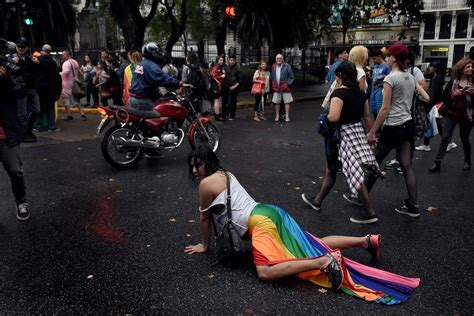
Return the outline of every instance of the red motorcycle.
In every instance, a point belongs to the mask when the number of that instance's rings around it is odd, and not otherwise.
[[[215,153],[219,150],[221,141],[218,129],[212,124],[208,118],[199,118],[194,105],[196,101],[191,101],[185,92],[181,95],[176,95],[171,99],[157,103],[153,111],[143,111],[128,107],[116,106],[100,106],[97,111],[102,115],[102,119],[97,129],[97,134],[101,133],[110,122],[115,121],[115,125],[108,129],[103,138],[101,145],[101,151],[107,162],[119,169],[128,167],[137,163],[142,157],[144,152],[150,152],[159,153],[163,150],[173,150],[181,145],[185,135],[192,149],[197,148],[202,142],[206,142]]]

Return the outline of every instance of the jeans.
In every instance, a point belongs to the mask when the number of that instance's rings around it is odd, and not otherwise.
[[[448,145],[452,140],[453,133],[456,126],[459,123],[461,141],[463,146],[465,161],[471,164],[471,146],[469,138],[472,128],[474,122],[469,122],[467,118],[464,118],[459,120],[455,120],[449,117],[444,117],[442,123],[443,129],[443,133],[441,142],[435,160],[440,162],[444,157]]]
[[[231,118],[235,118],[236,114],[236,108],[238,93],[240,91],[236,90],[238,89],[230,90],[226,87],[222,89],[222,114],[225,119],[229,114]]]
[[[38,95],[35,89],[27,89],[27,96],[24,98],[17,101],[18,107],[18,113],[22,126],[23,132],[28,135],[32,133],[33,126],[36,120],[37,116],[40,111],[40,103]]]
[[[129,101],[129,105],[133,108],[140,110],[149,111],[153,111],[154,109],[154,102],[150,99],[141,99],[130,96]]]
[[[26,189],[24,176],[24,172],[22,164],[21,156],[20,145],[9,147],[4,141],[0,141],[0,160],[3,164],[3,166],[7,173],[10,178],[13,193],[16,203],[18,204],[26,202]]]

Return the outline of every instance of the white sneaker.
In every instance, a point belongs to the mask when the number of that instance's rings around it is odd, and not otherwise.
[[[415,150],[420,151],[430,152],[431,150],[431,149],[430,145],[426,145],[422,144],[422,145],[415,147]]]
[[[453,149],[457,147],[458,147],[456,143],[452,142],[448,144],[446,151],[448,152]]]

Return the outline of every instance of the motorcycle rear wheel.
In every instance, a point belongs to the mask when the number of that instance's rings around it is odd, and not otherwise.
[[[131,127],[127,126],[115,125],[108,130],[105,134],[101,144],[101,150],[105,160],[113,166],[118,169],[124,169],[134,165],[141,159],[143,152],[143,148],[135,147],[131,147],[123,145],[118,145],[112,144],[114,139],[122,137],[126,139],[130,139],[135,131]]]
[[[212,150],[216,153],[219,151],[221,143],[220,133],[219,132],[215,125],[209,122],[204,125],[204,126],[210,138],[207,141],[207,143]],[[191,144],[191,146],[193,150],[197,148],[201,145],[203,140],[205,141],[206,135],[201,128],[202,127],[198,127],[195,131],[193,137],[193,141]]]

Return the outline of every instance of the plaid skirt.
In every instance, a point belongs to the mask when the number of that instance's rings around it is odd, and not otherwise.
[[[373,152],[369,144],[368,145],[366,134],[361,122],[353,124],[346,124],[341,126],[341,142],[339,148],[339,159],[342,164],[342,172],[346,177],[352,194],[356,196],[364,181],[364,176],[366,171],[369,171],[382,178],[382,174]]]

